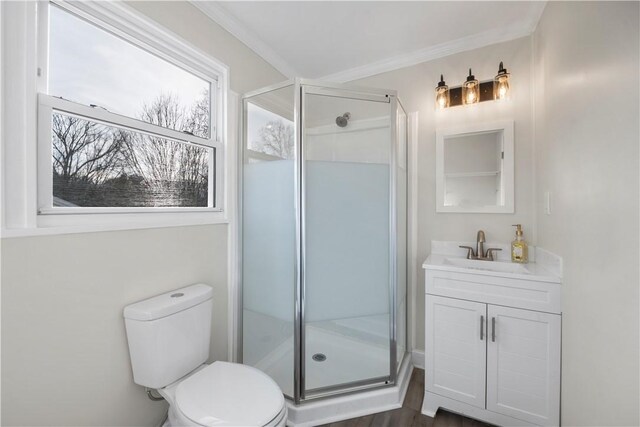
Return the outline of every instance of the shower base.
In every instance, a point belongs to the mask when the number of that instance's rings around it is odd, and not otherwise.
[[[324,392],[333,387],[366,380],[385,377],[389,371],[389,361],[388,314],[307,323],[305,339],[305,383],[308,397],[317,392]],[[288,426],[313,426],[401,407],[412,368],[409,357],[405,357],[398,375],[397,385],[371,390],[364,389],[355,393],[319,399],[309,399],[297,406],[287,399],[289,414]],[[245,362],[265,372],[277,382],[284,394],[290,398],[294,395],[294,374],[292,368],[294,364],[294,349],[291,324],[268,315],[244,310],[245,331],[256,333],[263,340],[249,339],[250,343],[261,343],[245,349]]]
[[[345,395],[306,402],[298,405],[287,399],[288,415],[287,427],[311,427],[358,417],[376,413],[401,408],[405,396],[413,368],[411,357],[405,356],[398,374],[398,380],[395,386],[366,391],[361,391]]]

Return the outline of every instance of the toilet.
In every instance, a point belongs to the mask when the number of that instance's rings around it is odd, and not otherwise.
[[[275,381],[259,370],[242,364],[223,362],[206,363],[209,357],[212,308],[212,288],[203,284],[196,284],[144,300],[125,307],[124,316],[134,381],[138,385],[156,390],[169,404],[168,420],[163,427],[192,426],[286,426],[287,411],[283,395]]]

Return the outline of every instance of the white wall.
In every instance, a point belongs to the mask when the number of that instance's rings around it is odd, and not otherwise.
[[[203,282],[214,287],[214,326],[212,338],[212,359],[226,359],[226,321],[227,310],[226,259],[227,235],[225,226],[197,226],[145,230],[7,239],[2,239],[2,425],[156,425],[162,417],[165,404],[149,401],[142,388],[133,384],[122,311],[127,304],[192,283]]]
[[[166,27],[188,41],[196,47],[213,56],[230,67],[230,83],[233,90],[240,94],[285,80],[284,76],[232,35],[210,19],[187,1],[126,1],[129,5]]]
[[[149,401],[143,390],[132,381],[122,313],[124,305],[194,282],[203,282],[215,287],[212,347],[212,359],[227,359],[227,237],[229,225],[215,225],[2,239],[2,425],[158,425],[166,408],[164,403]],[[207,18],[187,2],[145,2],[132,5],[178,34],[191,43],[230,66],[231,89],[239,93],[284,80],[284,77],[235,38]],[[236,141],[229,141],[232,150]]]
[[[639,385],[638,325],[639,145],[639,2],[549,2],[535,34],[535,60],[536,90],[535,113],[536,131],[538,244],[561,255],[564,259],[563,308],[562,425],[639,425]],[[551,216],[542,210],[545,191],[551,191]]]
[[[527,240],[562,255],[565,265],[563,292],[563,332],[562,421],[564,425],[638,425],[639,394],[638,313],[638,231],[639,65],[638,3],[580,2],[549,2],[534,36],[486,47],[359,80],[356,84],[395,89],[408,112],[418,111],[420,115],[418,158],[418,258],[422,259],[429,254],[430,239],[473,240],[478,229],[483,228],[491,241],[509,242],[513,237],[512,223],[523,223]],[[515,119],[516,214],[435,214],[435,129],[462,122],[502,119]],[[434,107],[434,88],[441,72],[450,86],[462,83],[469,65],[480,80],[492,78],[501,59],[512,74],[512,96],[509,104],[489,103],[438,111]],[[415,349],[424,347],[423,273],[420,269],[412,324],[415,328]],[[544,215],[544,194],[551,191],[551,215]]]
[[[397,89],[407,112],[420,112],[419,144],[418,255],[421,260],[430,252],[430,239],[473,240],[478,229],[485,229],[489,241],[511,241],[513,223],[523,223],[526,238],[565,257],[563,340],[563,425],[638,425],[638,97],[638,3],[581,3],[549,2],[535,36],[535,51],[528,37],[462,53],[360,80],[357,84]],[[216,311],[212,358],[226,358],[226,225],[203,226],[6,239],[2,240],[2,423],[6,425],[154,425],[162,416],[163,404],[149,401],[131,377],[121,312],[124,304],[198,280],[215,286]],[[516,214],[435,214],[435,128],[461,122],[506,119],[515,119],[516,187]],[[134,2],[130,4],[230,66],[232,89],[240,93],[281,80],[285,77],[186,2]],[[489,103],[437,112],[434,107],[434,88],[442,72],[450,86],[463,82],[469,65],[480,80],[494,77],[501,59],[512,74],[512,100],[507,103]],[[424,347],[423,273],[420,268],[413,320],[416,349]],[[552,191],[552,215],[544,216],[542,208],[543,193]],[[532,68],[535,68],[535,148],[533,143]]]
[[[520,223],[524,226],[525,238],[534,244],[534,195],[531,84],[531,39],[527,37],[466,52],[359,80],[353,84],[398,90],[398,96],[407,112],[419,111],[418,152],[418,258],[420,265],[429,253],[431,240],[447,240],[474,241],[479,228],[485,230],[488,241],[509,242],[515,236],[512,224]],[[463,123],[493,121],[498,120],[515,120],[515,214],[464,214],[436,213],[435,176],[435,132],[438,127],[449,127]],[[479,80],[493,79],[501,60],[512,74],[512,87],[511,100],[505,103],[488,102],[466,107],[455,107],[442,111],[435,111],[434,89],[442,72],[448,84],[455,87],[465,80],[469,66]],[[424,271],[419,267],[415,306],[415,311],[409,322],[414,328],[414,349],[424,349]]]

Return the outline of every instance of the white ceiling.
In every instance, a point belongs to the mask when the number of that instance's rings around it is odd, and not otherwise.
[[[435,1],[413,2],[389,1],[243,1],[235,2],[197,1],[195,5],[288,77],[322,78],[337,81],[347,81],[410,65],[455,53],[524,36],[533,32],[545,5],[543,1]]]

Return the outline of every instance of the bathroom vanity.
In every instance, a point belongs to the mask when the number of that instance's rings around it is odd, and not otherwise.
[[[425,377],[425,394],[422,412],[431,417],[440,408],[498,425],[559,425],[561,349],[561,258],[540,249],[532,251],[538,259],[538,263],[516,264],[501,258],[496,261],[482,261],[466,259],[456,243],[432,242],[432,253],[423,264],[425,271]]]

